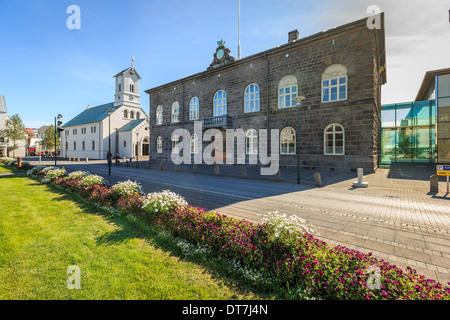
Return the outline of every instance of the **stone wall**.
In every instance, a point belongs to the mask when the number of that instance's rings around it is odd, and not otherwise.
[[[353,23],[295,41],[259,54],[254,55],[215,69],[207,71],[146,91],[150,96],[150,113],[151,135],[150,151],[152,159],[171,161],[171,133],[177,128],[186,128],[193,134],[193,121],[189,121],[189,100],[195,96],[199,98],[200,118],[213,116],[213,96],[219,90],[225,90],[227,94],[227,113],[232,119],[232,129],[282,129],[288,126],[298,130],[297,107],[278,109],[278,84],[285,75],[294,75],[298,81],[298,95],[306,97],[300,112],[300,154],[302,167],[315,169],[355,171],[359,166],[371,173],[377,167],[379,148],[380,107],[382,78],[380,74],[380,60],[378,56],[378,43],[375,35],[377,31],[368,29],[365,19]],[[321,103],[321,77],[324,70],[332,64],[342,64],[347,68],[348,74],[347,100],[335,102]],[[345,156],[324,156],[324,128],[333,123],[338,123],[345,128]],[[260,89],[260,112],[244,113],[244,95],[246,87],[252,83],[257,83]],[[181,121],[175,124],[171,123],[171,106],[174,101],[178,101],[181,109]],[[280,155],[280,166],[295,166],[297,162],[297,155]],[[160,104],[164,109],[163,125],[156,125],[155,118],[156,109]],[[160,135],[163,139],[163,154],[156,153],[156,140]],[[204,142],[204,148],[210,142]]]

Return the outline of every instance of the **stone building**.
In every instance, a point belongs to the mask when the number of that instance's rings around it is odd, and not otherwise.
[[[89,105],[85,110],[62,126],[61,139],[61,154],[63,158],[98,159],[106,159],[110,143],[112,156],[120,158],[132,158],[149,155],[149,127],[147,115],[140,105],[139,84],[140,77],[133,66],[115,75],[115,101],[102,105],[93,107]]]
[[[380,14],[381,29],[369,29],[366,18],[300,39],[297,30],[288,33],[288,43],[266,51],[238,60],[232,57],[223,40],[219,41],[212,63],[205,71],[147,90],[150,100],[150,123],[151,131],[150,152],[152,160],[171,161],[172,152],[178,152],[179,137],[171,136],[176,129],[183,128],[191,133],[190,150],[192,158],[211,144],[211,140],[202,137],[206,129],[215,128],[224,133],[226,129],[242,129],[245,134],[244,144],[246,164],[250,164],[250,157],[259,154],[260,129],[279,130],[279,164],[282,168],[297,165],[299,151],[301,167],[305,169],[318,169],[335,171],[354,171],[360,167],[372,173],[377,168],[379,154],[381,87],[386,81],[384,14]],[[231,153],[225,138],[213,141],[224,150],[223,160],[238,157],[238,145]],[[195,121],[202,121],[202,131],[194,133]],[[299,109],[295,98],[305,96]],[[269,151],[274,142],[268,133]],[[213,151],[214,159],[219,160]]]

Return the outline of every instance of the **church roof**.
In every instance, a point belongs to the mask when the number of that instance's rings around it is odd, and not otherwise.
[[[4,95],[0,95],[0,113],[7,113],[7,109],[6,104],[5,97]]]
[[[118,130],[120,132],[130,131],[137,127],[138,125],[142,123],[145,119],[140,119],[136,120],[133,120],[128,123]]]
[[[120,72],[114,76],[114,78],[119,76],[129,71],[130,70],[137,75],[140,80],[141,78],[140,76],[134,68],[134,66],[132,66]]]
[[[103,120],[108,117],[108,111],[104,109],[111,108],[117,110],[120,106],[114,106],[114,102],[90,108],[85,110],[81,113],[63,125],[62,127],[67,127],[84,124],[98,122]]]

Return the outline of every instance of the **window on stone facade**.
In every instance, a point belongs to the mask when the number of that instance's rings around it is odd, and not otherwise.
[[[76,142],[73,143],[74,147],[75,152],[76,150]]]
[[[140,117],[140,113],[138,112],[136,112],[136,119],[138,119],[139,121]]]
[[[173,102],[171,109],[171,121],[172,123],[176,123],[180,121],[180,109],[179,104],[176,100],[175,102]]]
[[[121,85],[119,82],[118,87],[118,92],[122,91]]]
[[[198,153],[198,135],[196,134],[192,134],[191,137],[191,141],[190,139],[191,145],[191,153],[196,154]]]
[[[189,119],[192,120],[198,120],[199,118],[199,100],[197,97],[193,97],[190,101],[189,108]]]
[[[92,150],[95,150],[95,142],[93,139],[92,144]]]
[[[296,154],[296,135],[295,130],[291,127],[286,127],[281,131],[280,136],[280,149],[281,147],[280,154],[290,155],[295,154]]]
[[[336,124],[331,124],[325,128],[324,133],[324,155],[344,155],[345,141],[345,133],[344,129],[341,125],[334,123]]]
[[[253,83],[248,86],[245,90],[245,95],[244,100],[245,107],[244,111],[247,112],[255,112],[260,110],[260,92],[259,87],[257,84]]]
[[[280,80],[278,87],[278,108],[287,108],[296,106],[296,100],[294,100],[298,95],[298,82],[296,77],[292,75],[287,75]]]
[[[340,64],[333,64],[326,68],[322,74],[322,101],[323,103],[335,101],[341,101],[347,99],[347,71],[346,67]]]
[[[173,135],[172,138],[172,153],[179,153],[179,136],[177,135]]]
[[[85,141],[82,141],[82,150],[85,151]]]
[[[223,90],[218,90],[214,96],[213,107],[213,116],[219,116],[226,115],[227,113],[227,96],[225,91]]]
[[[160,104],[156,109],[156,125],[160,125],[163,124],[163,108]]]
[[[134,119],[134,112],[132,111],[130,111],[130,119]]]
[[[126,141],[127,140],[124,140],[123,145],[124,148],[126,148],[126,144],[127,146]]]
[[[160,135],[157,139],[157,153],[162,153],[163,151],[163,143],[162,138]]]
[[[123,113],[124,118],[128,118],[128,110],[124,110]]]
[[[258,152],[258,137],[257,132],[255,129],[251,129],[246,132],[246,154],[257,154]]]

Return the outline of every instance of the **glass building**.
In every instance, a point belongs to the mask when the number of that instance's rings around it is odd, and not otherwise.
[[[436,163],[436,105],[435,100],[427,100],[425,101],[419,101],[386,105],[382,105],[381,118],[381,150],[380,165],[396,162],[415,162]]]

